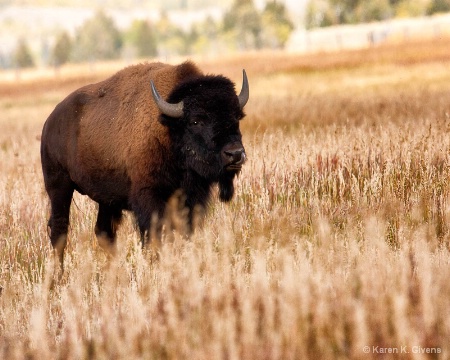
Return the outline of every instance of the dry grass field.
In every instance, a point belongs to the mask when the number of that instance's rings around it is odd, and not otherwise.
[[[119,231],[117,257],[109,258],[97,244],[94,234],[95,203],[81,195],[74,196],[64,278],[53,284],[52,257],[46,226],[49,209],[40,169],[39,138],[44,121],[56,104],[77,87],[106,77],[116,69],[97,66],[96,71],[62,69],[59,77],[25,76],[19,84],[0,80],[0,359],[293,359],[450,359],[450,38],[354,51],[305,55],[260,53],[213,61],[199,61],[206,71],[225,74],[240,84],[241,69],[245,67],[249,76],[251,94],[242,128],[248,161],[237,181],[235,199],[227,206],[213,199],[204,226],[187,241],[175,233],[174,239],[162,242],[157,255],[148,249],[142,251],[132,218],[128,216]]]

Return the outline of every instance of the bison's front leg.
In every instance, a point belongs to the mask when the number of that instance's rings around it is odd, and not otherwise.
[[[142,189],[131,199],[132,209],[135,215],[141,236],[142,248],[149,242],[153,240],[161,241],[163,219],[166,203],[163,199],[153,193],[155,192],[150,189]]]
[[[100,246],[104,249],[112,253],[115,251],[116,231],[121,221],[122,217],[122,212],[121,208],[105,205],[107,204],[99,204],[99,209],[95,228],[95,232]]]

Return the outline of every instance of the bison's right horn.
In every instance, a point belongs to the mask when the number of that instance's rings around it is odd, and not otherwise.
[[[180,101],[180,102],[176,104],[172,104],[167,102],[163,99],[162,99],[155,86],[153,80],[151,80],[151,88],[153,97],[160,111],[164,114],[171,117],[178,118],[182,117],[184,113],[183,110],[183,101]]]
[[[243,109],[243,108],[246,104],[249,98],[249,86],[247,76],[245,70],[243,70],[243,79],[242,88],[240,93],[238,96],[240,108]]]

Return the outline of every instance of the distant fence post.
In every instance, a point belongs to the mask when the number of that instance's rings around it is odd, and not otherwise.
[[[375,45],[375,39],[374,30],[370,30],[367,34],[368,45],[371,47]]]

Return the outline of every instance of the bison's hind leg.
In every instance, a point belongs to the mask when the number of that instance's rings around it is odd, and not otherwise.
[[[107,251],[113,254],[115,250],[116,232],[122,218],[122,209],[117,207],[107,205],[100,203],[99,208],[95,229],[95,233],[97,237],[100,246]]]

